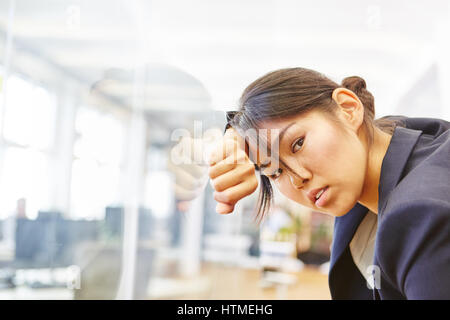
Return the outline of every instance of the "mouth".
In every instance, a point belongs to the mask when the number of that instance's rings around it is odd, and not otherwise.
[[[327,191],[329,188],[329,186],[325,186],[325,187],[312,190],[308,192],[307,196],[316,207],[322,207],[325,205],[327,198]]]
[[[316,199],[315,204],[318,207],[323,207],[325,204],[327,199],[326,194],[327,191],[329,187],[327,185],[326,187],[319,191],[316,196],[315,199]]]

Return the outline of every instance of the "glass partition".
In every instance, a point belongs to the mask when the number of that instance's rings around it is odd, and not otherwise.
[[[329,298],[327,278],[333,219],[296,204],[277,193],[273,212],[261,225],[255,222],[254,210],[258,197],[258,191],[241,201],[232,215],[218,215],[207,173],[206,157],[222,134],[225,123],[225,111],[236,110],[241,92],[249,83],[267,72],[283,67],[300,66],[319,70],[336,79],[341,79],[355,72],[366,78],[377,97],[377,116],[401,113],[416,116],[448,117],[448,55],[449,11],[447,2],[395,4],[382,0],[371,6],[350,0],[348,10],[330,0],[319,5],[294,1],[162,1],[5,0],[0,2],[0,299],[204,299]],[[181,161],[190,147],[189,163]]]

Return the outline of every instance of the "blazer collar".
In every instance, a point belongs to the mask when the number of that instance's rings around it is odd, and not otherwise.
[[[394,132],[386,154],[383,160],[382,165],[378,190],[379,194],[378,209],[379,218],[381,218],[389,196],[402,178],[405,167],[412,152],[422,132],[423,131],[405,128],[401,127],[397,127]]]
[[[415,146],[422,131],[400,127],[396,127],[387,151],[382,163],[379,187],[379,191],[378,218],[381,218],[382,212],[386,205],[388,197],[398,183],[410,155]],[[334,230],[330,264],[330,275],[333,268],[349,244],[355,233],[359,225],[369,210],[358,202],[348,213],[341,217],[335,218]]]
[[[357,203],[350,211],[343,216],[335,218],[332,247],[331,253],[330,264],[330,274],[335,264],[339,259],[355,234],[357,228],[369,210],[361,204]]]

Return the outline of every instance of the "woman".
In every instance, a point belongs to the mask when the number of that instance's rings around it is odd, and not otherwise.
[[[336,216],[329,274],[329,283],[332,299],[450,299],[450,130],[450,123],[442,120],[398,117],[387,117],[374,121],[374,99],[361,77],[347,77],[340,86],[316,71],[302,68],[292,68],[271,72],[249,85],[241,96],[239,112],[228,113],[228,125],[223,142],[210,157],[209,175],[215,190],[214,197],[218,202],[216,211],[223,214],[232,212],[237,201],[254,192],[258,184],[256,172],[260,173],[259,215],[263,216],[268,211],[272,197],[272,183],[290,199],[317,211]],[[265,129],[266,134],[261,134],[261,129]]]

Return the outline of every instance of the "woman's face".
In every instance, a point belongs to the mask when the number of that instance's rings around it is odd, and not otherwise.
[[[264,156],[265,153],[260,151],[259,158],[250,156],[261,168],[261,174],[268,176],[281,192],[290,199],[314,210],[336,216],[341,216],[348,212],[357,202],[362,192],[366,170],[367,158],[367,152],[356,131],[340,123],[335,122],[322,112],[314,110],[305,114],[285,120],[265,121],[261,127],[267,129],[267,133],[259,131],[260,137],[265,140],[271,141],[274,147],[278,141],[279,158],[277,163],[276,153],[272,151],[270,157]],[[255,147],[251,142],[249,146],[251,154],[256,155]],[[323,189],[322,194],[317,192]],[[341,119],[345,122],[345,118]]]

